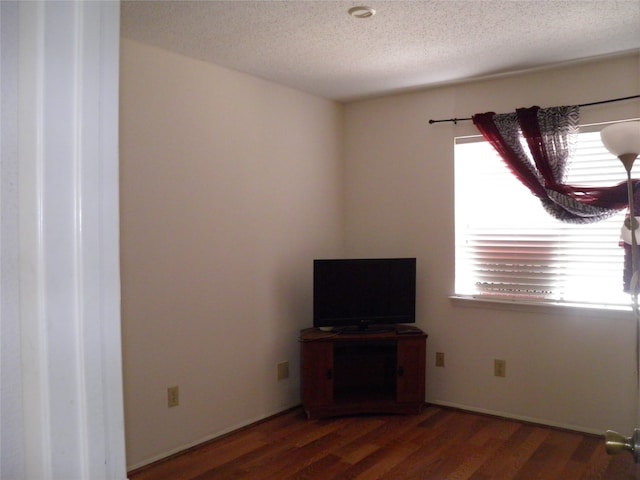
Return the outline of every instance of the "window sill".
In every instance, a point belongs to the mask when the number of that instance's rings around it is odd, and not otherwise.
[[[628,318],[633,314],[632,309],[630,305],[612,305],[580,303],[566,303],[534,301],[484,298],[473,296],[457,295],[453,295],[449,297],[453,306],[472,308],[482,308],[537,313],[560,315],[575,315],[602,316]]]

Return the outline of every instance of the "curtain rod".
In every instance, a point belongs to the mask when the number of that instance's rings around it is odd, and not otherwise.
[[[615,102],[632,99],[640,98],[640,95],[635,95],[613,99],[582,104],[578,105],[578,107],[585,107],[603,104]],[[449,119],[433,120],[434,119],[429,120],[429,124],[448,122],[452,122],[456,124],[461,121],[469,121],[473,119],[470,117],[468,118],[453,118]]]

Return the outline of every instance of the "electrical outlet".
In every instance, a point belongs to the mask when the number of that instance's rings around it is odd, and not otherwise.
[[[167,393],[168,403],[168,407],[175,407],[179,405],[179,388],[178,386],[168,387]]]
[[[286,361],[277,364],[277,379],[279,380],[283,380],[289,378],[289,363],[290,362]]]
[[[445,365],[445,354],[442,352],[436,352],[435,357],[435,366],[438,367],[444,367]]]
[[[494,375],[498,377],[506,377],[506,361],[504,360],[498,359],[494,359]]]

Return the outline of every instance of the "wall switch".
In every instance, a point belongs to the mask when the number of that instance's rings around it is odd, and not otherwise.
[[[498,359],[494,359],[494,375],[498,377],[506,377],[506,361],[504,360]]]
[[[444,355],[446,355],[442,352],[436,352],[435,361],[435,366],[438,367],[444,367],[445,365],[445,359]]]
[[[279,380],[283,380],[289,378],[289,363],[288,361],[286,362],[282,362],[278,364],[277,365],[277,379]]]
[[[172,386],[174,387],[169,387],[167,391],[168,395],[167,394],[168,402],[168,407],[175,407],[179,405],[179,387],[177,386]]]

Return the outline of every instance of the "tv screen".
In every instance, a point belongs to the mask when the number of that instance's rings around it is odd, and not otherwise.
[[[389,258],[385,259],[314,259],[313,278],[313,326],[317,328],[357,326],[361,329],[365,329],[370,325],[409,323],[415,323],[416,265],[416,258]]]

